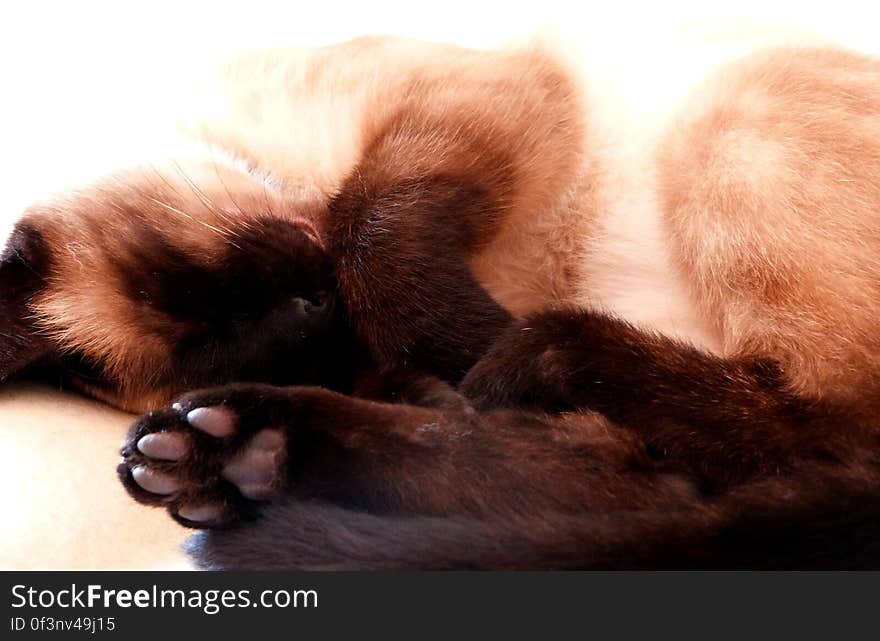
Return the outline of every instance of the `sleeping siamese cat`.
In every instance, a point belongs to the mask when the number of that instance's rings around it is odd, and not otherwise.
[[[831,46],[719,47],[717,55],[604,68],[546,40],[489,52],[376,37],[313,50],[274,50],[246,55],[222,66],[209,106],[187,129],[192,142],[161,160],[130,167],[29,209],[14,228],[0,266],[0,379],[40,366],[53,368],[70,385],[141,416],[126,439],[118,475],[136,501],[165,507],[176,521],[201,530],[188,548],[199,566],[210,568],[486,568],[877,567],[880,556],[880,60]]]

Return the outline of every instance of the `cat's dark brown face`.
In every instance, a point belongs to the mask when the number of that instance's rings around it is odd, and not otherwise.
[[[238,380],[285,384],[306,383],[344,386],[344,374],[338,366],[346,347],[343,313],[336,301],[333,268],[316,227],[291,203],[283,202],[264,192],[250,194],[246,185],[231,185],[235,191],[212,193],[204,188],[186,189],[163,181],[128,178],[123,182],[108,182],[54,204],[33,209],[21,220],[4,254],[0,275],[2,306],[0,347],[1,379],[38,360],[59,368],[64,381],[112,404],[133,411],[148,410],[187,390]]]

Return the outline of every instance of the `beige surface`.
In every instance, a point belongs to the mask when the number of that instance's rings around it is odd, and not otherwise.
[[[0,569],[91,568],[185,568],[185,558],[178,548],[188,532],[167,517],[164,511],[138,505],[128,498],[115,474],[119,448],[132,417],[85,399],[34,386],[16,385],[0,387],[0,486],[3,490],[3,513],[0,519]]]

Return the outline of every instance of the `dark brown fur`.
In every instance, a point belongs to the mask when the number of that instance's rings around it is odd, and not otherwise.
[[[39,235],[25,225],[20,225],[14,232],[0,258],[0,380],[6,379],[39,359],[50,350],[50,345],[41,339],[27,313],[29,299],[41,286],[47,255]]]
[[[495,343],[490,353],[470,372],[461,389],[480,407],[513,407],[557,413],[591,408],[639,435],[657,458],[686,464],[713,485],[724,486],[758,476],[784,474],[795,460],[849,461],[862,450],[870,451],[879,444],[875,431],[848,414],[845,409],[789,393],[778,364],[760,359],[722,359],[662,336],[645,333],[623,322],[594,312],[561,310],[539,314],[514,327]]]

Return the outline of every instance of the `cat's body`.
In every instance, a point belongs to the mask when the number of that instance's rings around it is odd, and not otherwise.
[[[539,43],[490,53],[380,38],[314,51],[274,51],[247,56],[226,67],[208,107],[188,128],[205,145],[194,154],[139,168],[31,210],[19,224],[4,264],[6,306],[3,377],[42,355],[56,358],[81,388],[129,409],[155,409],[187,390],[226,382],[320,383],[382,403],[311,388],[226,387],[190,394],[180,405],[144,416],[124,449],[123,480],[136,499],[164,505],[187,526],[215,527],[260,514],[255,522],[207,536],[195,553],[201,564],[225,567],[563,567],[875,565],[880,478],[878,313],[880,306],[880,61],[830,47],[745,47],[724,42],[696,61],[684,45],[647,64],[621,60],[602,68],[570,49]],[[257,511],[253,500],[281,495],[285,500]],[[101,241],[108,219],[115,233]]]

